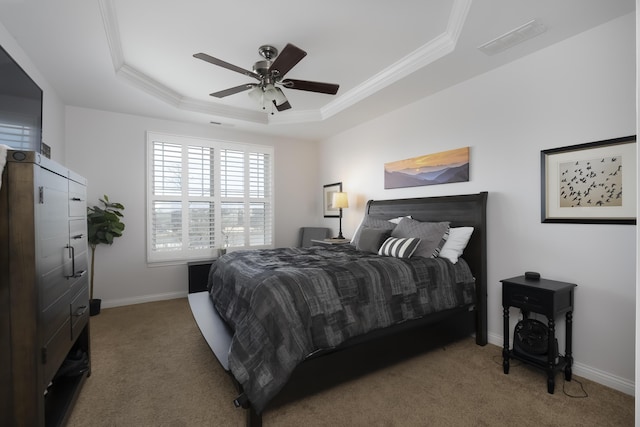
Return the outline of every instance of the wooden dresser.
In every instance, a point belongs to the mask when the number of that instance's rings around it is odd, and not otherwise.
[[[0,188],[0,426],[55,426],[64,424],[86,377],[90,374],[89,307],[86,218],[86,179],[35,152],[9,150]]]

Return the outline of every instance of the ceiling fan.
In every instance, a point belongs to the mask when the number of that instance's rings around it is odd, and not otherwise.
[[[241,92],[250,90],[249,96],[259,102],[264,110],[269,105],[273,105],[279,112],[292,108],[279,85],[288,89],[293,89],[335,95],[339,88],[338,84],[327,83],[283,78],[295,65],[308,54],[292,44],[287,44],[279,55],[275,47],[268,45],[261,46],[257,51],[265,59],[256,62],[253,66],[253,71],[247,70],[203,53],[195,53],[194,57],[213,64],[242,74],[256,79],[259,83],[248,83],[209,94],[211,96],[221,98]]]

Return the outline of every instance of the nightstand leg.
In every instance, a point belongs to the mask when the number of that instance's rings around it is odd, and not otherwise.
[[[509,307],[503,307],[503,332],[504,336],[503,345],[503,368],[504,374],[509,374],[509,356],[510,358],[509,349]]]
[[[548,319],[548,342],[547,357],[548,361],[547,368],[547,379],[548,393],[553,394],[555,386],[555,322],[552,316],[551,318]]]
[[[571,381],[572,375],[572,366],[573,362],[572,351],[572,311],[568,311],[566,314],[566,330],[565,353],[565,363],[566,363],[564,372],[566,381]]]

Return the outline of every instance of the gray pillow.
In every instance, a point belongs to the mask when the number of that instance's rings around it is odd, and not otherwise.
[[[420,239],[420,243],[413,255],[428,258],[437,257],[448,236],[450,222],[422,222],[408,218],[403,218],[391,233],[391,237],[405,237],[403,238],[414,237]]]
[[[380,248],[385,241],[391,234],[391,230],[382,229],[378,229],[363,227],[360,231],[359,239],[356,248],[359,250],[377,253]]]
[[[360,235],[363,228],[368,228],[389,230],[393,230],[397,225],[385,219],[382,219],[369,216],[365,216],[362,222],[354,234],[350,244],[354,245],[357,249],[360,238]]]

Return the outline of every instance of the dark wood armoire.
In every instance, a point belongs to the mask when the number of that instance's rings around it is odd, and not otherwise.
[[[0,187],[0,426],[57,426],[65,423],[84,381],[90,373],[89,296],[87,267],[86,179],[35,152],[8,150]]]

